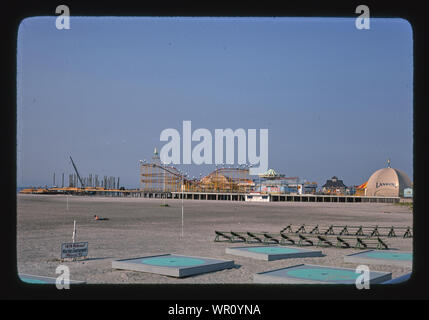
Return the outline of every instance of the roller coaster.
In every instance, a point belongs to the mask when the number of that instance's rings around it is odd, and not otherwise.
[[[217,168],[212,172],[206,176],[200,179],[194,178],[190,178],[185,174],[176,168],[172,166],[163,165],[158,163],[145,163],[141,162],[140,167],[140,191],[159,192],[242,192],[248,192],[253,185],[253,182],[250,177],[248,168]]]

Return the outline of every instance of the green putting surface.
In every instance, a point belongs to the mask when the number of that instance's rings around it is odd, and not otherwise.
[[[182,277],[197,275],[203,273],[217,271],[234,267],[234,261],[228,260],[220,260],[211,258],[187,256],[172,254],[160,254],[162,255],[149,256],[136,258],[116,260],[112,261],[112,269],[118,269],[154,273],[167,276]]]
[[[275,270],[254,274],[254,282],[259,283],[282,283],[297,284],[301,283],[310,284],[356,284],[356,281],[361,274],[362,273],[357,273],[355,269],[350,269],[315,265],[311,265],[301,264],[303,265],[298,265]],[[369,278],[370,283],[381,283],[391,279],[391,273],[370,271]]]
[[[339,281],[348,280],[346,281],[355,280],[360,275],[354,272],[355,271],[337,269],[317,268],[303,268],[299,269],[291,270],[286,273],[288,276],[305,279],[323,281]]]
[[[412,259],[412,253],[394,252],[375,251],[371,251],[361,255],[371,258],[380,259],[398,260],[409,261],[413,260]]]
[[[18,274],[19,277],[21,281],[30,284],[56,284],[56,278],[52,277],[48,277],[35,275],[25,274]],[[69,280],[71,285],[72,284],[83,284],[86,282],[82,281]]]
[[[182,267],[198,266],[206,263],[206,260],[204,260],[196,258],[176,256],[163,256],[159,257],[154,257],[141,259],[141,263],[156,266]]]
[[[348,255],[344,257],[344,261],[350,263],[372,264],[389,265],[396,265],[404,267],[412,267],[413,257],[413,253],[408,251],[401,251],[393,250],[389,251],[381,250],[371,250]]]
[[[312,250],[301,248],[295,248],[283,246],[270,245],[272,246],[250,246],[242,247],[226,248],[225,251],[228,254],[236,255],[255,259],[269,261],[284,259],[294,258],[317,257],[323,256],[321,250]]]
[[[258,253],[273,254],[280,254],[295,253],[300,252],[302,251],[293,248],[279,247],[257,247],[253,248],[248,248],[245,250],[252,252]]]
[[[52,282],[45,281],[38,279],[31,278],[29,277],[22,276],[21,275],[20,280],[26,283],[35,284],[52,284]]]

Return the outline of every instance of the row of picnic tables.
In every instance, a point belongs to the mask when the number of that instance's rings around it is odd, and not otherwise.
[[[259,232],[246,232],[224,231],[215,230],[216,237],[214,241],[219,242],[225,241],[230,242],[240,242],[251,243],[270,244],[307,246],[322,246],[342,248],[366,248],[389,249],[389,245],[386,241],[379,237],[342,236],[334,235],[325,235],[319,234],[307,235],[299,233],[295,234]]]
[[[317,234],[330,235],[350,235],[357,236],[380,237],[389,237],[389,238],[401,236],[404,238],[413,238],[411,226],[377,226],[335,225],[322,226],[317,224],[315,225],[305,225],[307,224],[295,225],[289,224],[279,232],[282,233]]]
[[[397,237],[396,232],[403,231],[403,238],[412,238],[411,227],[389,227],[377,226],[373,227],[355,226],[336,226],[334,225],[322,227],[318,225],[314,226],[303,225],[297,226],[288,225],[278,233],[260,232],[215,231],[216,236],[215,241],[239,242],[252,243],[290,245],[310,245],[343,248],[360,248],[364,249],[368,248],[385,249],[389,249],[389,245],[384,238],[389,237]],[[386,228],[389,231],[383,233]]]

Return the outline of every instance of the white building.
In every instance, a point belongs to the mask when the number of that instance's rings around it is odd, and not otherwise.
[[[251,194],[246,194],[245,199],[245,201],[256,202],[269,202],[270,200],[270,196],[267,194],[253,193],[249,193]]]

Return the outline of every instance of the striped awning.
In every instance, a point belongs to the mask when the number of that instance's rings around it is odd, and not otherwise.
[[[366,189],[367,187],[367,185],[368,181],[356,187],[356,189]]]

